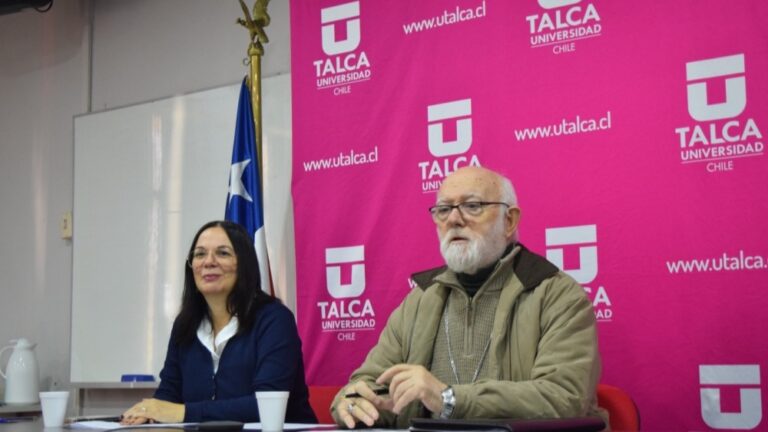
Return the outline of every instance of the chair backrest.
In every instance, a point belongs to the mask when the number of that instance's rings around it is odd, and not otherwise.
[[[330,413],[331,404],[335,396],[341,388],[341,386],[309,386],[309,402],[320,424],[334,424],[335,422]]]
[[[598,384],[597,394],[598,405],[608,411],[610,417],[609,421],[612,431],[636,431],[640,430],[640,416],[636,405],[628,393],[617,387],[605,384]]]

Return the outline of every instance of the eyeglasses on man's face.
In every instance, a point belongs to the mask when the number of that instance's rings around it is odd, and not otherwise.
[[[192,268],[200,268],[211,254],[212,254],[216,262],[223,264],[228,264],[233,262],[237,258],[232,248],[225,246],[223,246],[209,251],[203,248],[197,248],[193,250],[188,261]]]
[[[453,210],[454,209],[458,209],[462,216],[469,216],[473,217],[480,216],[484,211],[485,207],[493,205],[503,205],[507,207],[511,207],[508,203],[498,202],[470,201],[452,205],[436,205],[429,208],[429,210],[434,220],[442,222],[448,219]]]

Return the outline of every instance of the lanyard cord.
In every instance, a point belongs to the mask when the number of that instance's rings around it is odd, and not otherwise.
[[[450,294],[449,294],[444,307],[443,314],[444,327],[446,338],[450,365],[457,385],[460,384],[457,367],[453,356],[448,326],[447,312],[450,299]],[[471,381],[470,383],[474,383],[476,381],[490,346],[491,338],[490,334]]]

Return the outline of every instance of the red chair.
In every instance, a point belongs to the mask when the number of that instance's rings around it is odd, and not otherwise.
[[[309,386],[309,400],[311,407],[316,415],[320,424],[336,424],[330,413],[331,404],[335,396],[341,388],[341,386]]]
[[[597,391],[598,405],[607,410],[610,416],[610,426],[613,431],[640,431],[640,419],[638,410],[634,402],[626,392],[617,387],[605,384],[599,384]],[[342,386],[309,386],[309,402],[318,419],[320,424],[331,424],[335,423],[330,414],[330,407],[334,397]]]
[[[638,409],[631,397],[623,390],[617,387],[605,384],[598,384],[597,394],[598,405],[608,411],[610,416],[609,420],[610,426],[612,431],[636,431],[640,430],[640,417]]]

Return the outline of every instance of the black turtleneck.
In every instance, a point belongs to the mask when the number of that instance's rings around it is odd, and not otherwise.
[[[475,274],[457,273],[457,279],[460,284],[466,291],[470,298],[474,296],[480,288],[488,279],[495,269],[501,259],[509,253],[515,247],[516,243],[513,242],[507,246],[504,252],[498,260],[489,266],[479,269]]]

